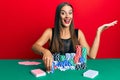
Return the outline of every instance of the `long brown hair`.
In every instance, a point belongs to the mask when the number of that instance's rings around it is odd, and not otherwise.
[[[60,19],[61,21],[60,14],[61,8],[65,6],[66,5],[70,6],[72,9],[73,11],[73,6],[70,4],[66,2],[62,3],[59,5],[58,6],[56,9],[56,13],[55,18],[54,28],[52,38],[51,46],[50,47],[50,51],[53,52],[51,53],[60,52],[60,46],[63,46],[60,36],[60,21],[61,23]],[[71,37],[72,43],[74,50],[75,52],[75,45],[79,44],[78,43],[78,40],[76,35],[75,32],[73,20],[72,21],[70,25],[70,29],[69,27]]]

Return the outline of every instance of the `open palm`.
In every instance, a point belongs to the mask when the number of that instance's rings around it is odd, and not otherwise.
[[[118,21],[116,20],[110,23],[104,24],[98,28],[98,31],[102,32],[104,30],[110,27],[115,25],[115,23],[116,25]]]

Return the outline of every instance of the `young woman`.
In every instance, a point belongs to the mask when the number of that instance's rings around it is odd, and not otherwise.
[[[42,35],[34,44],[32,48],[36,53],[44,55],[43,56],[43,58],[42,58],[46,67],[47,71],[50,71],[51,69],[51,67],[53,59],[52,54],[58,52],[60,52],[62,54],[75,52],[75,46],[79,44],[80,45],[87,48],[87,52],[89,57],[95,59],[96,57],[99,46],[100,40],[100,36],[102,32],[102,31],[111,26],[114,26],[117,22],[118,21],[114,21],[110,23],[106,24],[105,24],[101,26],[97,29],[96,36],[94,40],[93,44],[90,48],[89,46],[82,31],[79,29],[74,29],[73,18],[73,8],[71,4],[64,2],[66,3],[63,3],[59,5],[58,6],[56,10],[55,21],[54,28],[50,28],[46,29]],[[49,49],[44,48],[43,45],[48,42],[49,40],[50,46],[49,44]]]

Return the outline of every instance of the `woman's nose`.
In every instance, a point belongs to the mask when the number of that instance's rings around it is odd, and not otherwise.
[[[67,12],[66,17],[69,17],[69,14]]]

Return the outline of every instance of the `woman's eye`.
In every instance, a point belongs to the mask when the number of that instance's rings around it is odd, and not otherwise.
[[[60,13],[63,15],[66,13],[62,12]]]
[[[69,12],[69,14],[72,14],[72,12]]]

